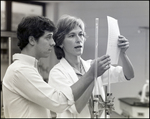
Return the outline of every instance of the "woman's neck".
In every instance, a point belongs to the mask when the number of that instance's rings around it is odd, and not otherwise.
[[[81,66],[80,61],[80,56],[75,56],[65,55],[65,58],[69,63],[72,67],[78,70],[80,69],[80,64]]]

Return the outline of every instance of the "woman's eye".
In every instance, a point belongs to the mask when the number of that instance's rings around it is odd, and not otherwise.
[[[80,36],[84,36],[84,34],[79,34]]]
[[[74,35],[70,35],[69,37],[74,37]]]

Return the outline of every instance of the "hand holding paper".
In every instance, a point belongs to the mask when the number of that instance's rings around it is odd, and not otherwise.
[[[120,48],[119,50],[117,43],[118,45],[118,37],[120,34],[118,23],[119,22],[115,19],[109,16],[107,16],[108,26],[108,36],[107,49],[106,54],[108,54],[110,56],[111,60],[111,64],[118,64],[119,55],[120,53]]]

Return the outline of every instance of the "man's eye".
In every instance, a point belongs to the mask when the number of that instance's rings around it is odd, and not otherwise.
[[[47,40],[51,39],[52,37],[51,35],[50,37],[46,37]]]

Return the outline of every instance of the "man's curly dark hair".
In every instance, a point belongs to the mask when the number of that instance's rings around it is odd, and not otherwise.
[[[37,40],[43,35],[45,31],[55,32],[55,28],[56,30],[54,23],[49,19],[45,17],[41,16],[27,16],[29,17],[24,17],[19,24],[17,30],[17,35],[18,41],[19,39],[18,45],[21,50],[29,43],[29,39],[28,41],[29,36],[32,36]]]

